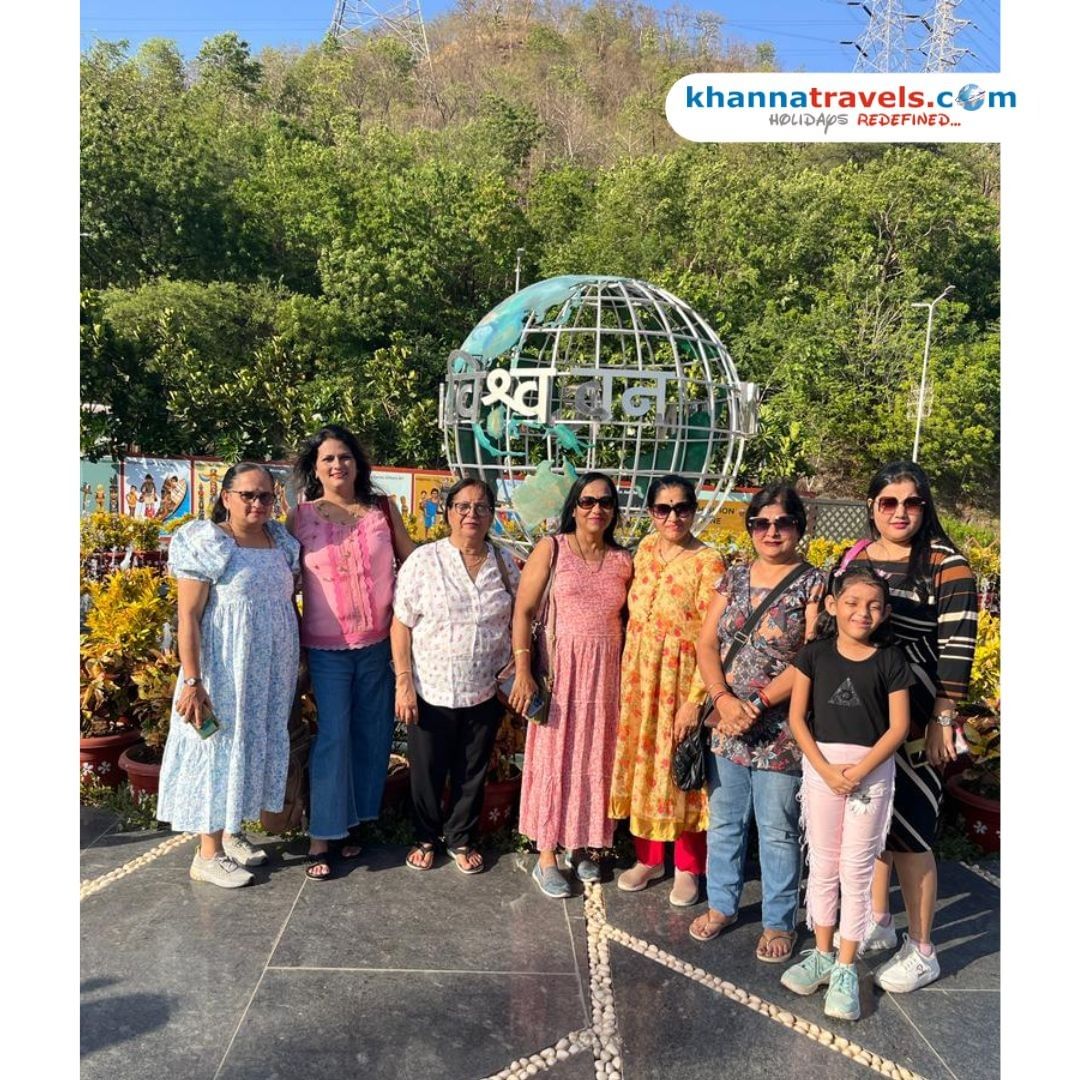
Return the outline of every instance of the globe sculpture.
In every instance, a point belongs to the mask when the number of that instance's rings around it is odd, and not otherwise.
[[[491,538],[523,555],[552,527],[575,476],[596,469],[612,475],[619,487],[623,524],[620,539],[632,545],[647,530],[646,491],[652,479],[674,471],[696,481],[701,497],[694,527],[701,528],[714,518],[732,488],[747,439],[756,432],[758,393],[755,384],[740,382],[730,355],[708,323],[689,306],[662,288],[637,280],[613,276],[579,275],[546,279],[516,292],[486,315],[448,359],[439,409],[448,460],[457,474],[487,480],[498,493],[498,514]]]

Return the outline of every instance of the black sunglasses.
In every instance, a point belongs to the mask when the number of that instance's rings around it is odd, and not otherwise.
[[[780,532],[792,531],[798,529],[798,519],[791,515],[780,515],[775,518],[759,517],[751,518],[748,522],[749,531],[755,534],[763,535],[768,533],[772,525]]]
[[[247,504],[258,503],[262,506],[271,506],[275,500],[275,496],[272,492],[249,491],[232,489],[228,489],[230,493],[238,496]]]
[[[588,510],[593,508],[598,505],[604,510],[611,511],[615,506],[616,502],[615,498],[609,495],[598,497],[583,495],[578,497],[577,504],[579,508]]]
[[[664,503],[658,503],[649,508],[649,513],[654,517],[661,519],[666,519],[672,512],[680,519],[685,518],[693,514],[696,508],[694,504],[690,502],[682,502],[672,505]]]
[[[876,503],[877,509],[883,513],[893,513],[902,502],[898,498],[890,496],[878,497]],[[923,511],[928,501],[918,496],[909,496],[902,500],[903,508],[907,511]]]

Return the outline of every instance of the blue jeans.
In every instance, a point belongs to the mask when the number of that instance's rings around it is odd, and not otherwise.
[[[801,855],[797,798],[800,776],[741,766],[715,753],[709,753],[707,763],[709,806],[707,885],[709,908],[728,916],[736,915],[742,890],[749,821],[753,811],[758,831],[762,886],[762,921],[764,928],[790,931],[795,929],[801,868]]]
[[[392,739],[394,681],[391,669],[389,639],[370,646],[344,650],[308,649],[308,665],[318,711],[317,732],[310,751],[310,837],[317,839],[339,839],[347,836],[350,828],[364,820],[374,820],[379,816]]]

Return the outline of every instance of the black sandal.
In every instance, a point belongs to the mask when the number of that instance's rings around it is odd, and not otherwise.
[[[333,858],[331,852],[329,850],[316,854],[310,853],[305,857],[308,864],[305,873],[308,879],[318,882],[328,881],[333,875]],[[318,865],[327,867],[327,872],[318,874],[312,872]]]
[[[348,836],[339,840],[331,841],[329,845],[335,859],[348,862],[358,859],[363,852],[361,845],[350,837]],[[345,853],[345,848],[352,848],[355,850],[350,854]]]

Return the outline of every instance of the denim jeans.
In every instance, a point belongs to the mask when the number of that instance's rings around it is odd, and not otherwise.
[[[310,836],[317,839],[341,839],[360,821],[378,819],[387,772],[393,729],[393,674],[391,670],[389,639],[366,647],[342,650],[308,649],[308,664],[318,711],[318,724],[309,759],[310,789]]]
[[[728,916],[736,915],[742,890],[749,821],[753,811],[758,831],[762,886],[762,921],[764,928],[790,931],[795,929],[801,868],[798,801],[799,776],[775,771],[743,767],[717,754],[708,754],[707,767],[709,806],[707,885],[709,907]]]

